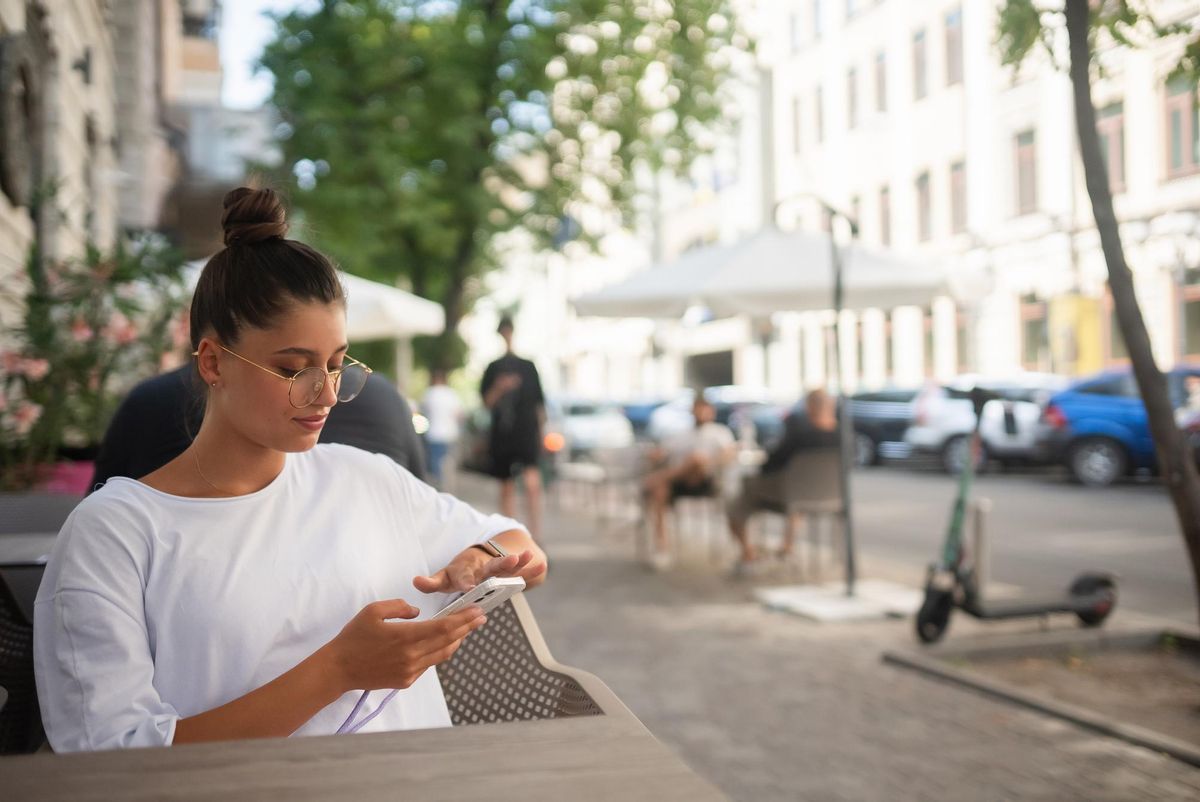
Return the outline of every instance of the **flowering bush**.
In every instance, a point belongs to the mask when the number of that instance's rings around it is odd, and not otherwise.
[[[180,313],[186,298],[182,259],[159,237],[148,237],[117,246],[110,255],[89,246],[84,259],[49,264],[33,249],[26,263],[30,289],[24,297],[24,322],[0,354],[0,489],[25,488],[37,483],[42,467],[56,459],[63,448],[87,449],[98,444],[121,395],[137,381],[160,370],[168,353],[179,346]]]

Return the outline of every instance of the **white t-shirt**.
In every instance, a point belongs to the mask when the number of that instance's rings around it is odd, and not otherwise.
[[[412,587],[412,577],[437,572],[464,548],[521,525],[509,518],[484,515],[448,494],[440,494],[386,457],[341,445],[321,444],[304,453],[288,454],[283,471],[270,485],[251,495],[221,499],[195,499],[170,495],[128,478],[115,478],[77,506],[58,537],[36,600],[34,650],[38,693],[48,739],[56,752],[172,744],[177,720],[218,707],[260,687],[297,665],[340,632],[346,623],[370,602],[400,598],[419,608],[426,619],[446,603],[446,594],[425,595]],[[451,723],[435,670],[428,671],[360,731],[366,732],[447,726]],[[296,734],[333,734],[348,716],[360,693],[352,690],[316,714]],[[359,716],[373,709],[387,691],[374,691]]]
[[[696,427],[691,427],[672,436],[664,443],[664,448],[668,455],[671,464],[679,464],[693,454],[703,455],[714,468],[718,468],[725,455],[737,442],[728,426],[715,422],[708,422]]]
[[[445,385],[433,385],[426,391],[422,403],[422,410],[429,421],[429,428],[425,436],[432,441],[442,443],[451,443],[457,441],[459,434],[459,417],[461,413],[461,403],[455,391]]]

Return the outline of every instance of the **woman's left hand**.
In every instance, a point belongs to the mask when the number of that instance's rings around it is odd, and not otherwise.
[[[444,568],[431,576],[416,576],[413,581],[414,587],[425,593],[454,592],[467,592],[485,579],[495,576],[504,577],[521,576],[530,588],[539,582],[547,567],[544,560],[536,559],[534,550],[527,550],[502,557],[490,557],[481,549],[472,547],[465,550],[458,555]]]

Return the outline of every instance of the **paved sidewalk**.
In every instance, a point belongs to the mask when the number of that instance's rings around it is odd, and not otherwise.
[[[634,561],[629,527],[601,529],[589,514],[559,510],[552,501],[547,508],[545,547],[552,561],[549,581],[529,597],[552,651],[560,661],[597,673],[660,739],[735,800],[1083,800],[1194,800],[1200,797],[1200,771],[1173,759],[881,663],[883,650],[913,644],[910,621],[821,625],[766,610],[750,599],[750,585],[728,581],[715,565],[687,564],[664,574],[652,574]],[[495,486],[464,475],[456,492],[482,509],[494,509]],[[978,624],[959,616],[952,624],[954,636],[981,631]],[[1015,622],[1008,629],[1036,628],[1037,623]],[[1050,626],[1074,626],[1066,619],[1057,619]]]

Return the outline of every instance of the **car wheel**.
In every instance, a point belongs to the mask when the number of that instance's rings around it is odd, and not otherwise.
[[[1107,438],[1087,438],[1076,443],[1070,450],[1068,465],[1075,479],[1086,486],[1101,487],[1110,485],[1126,473],[1127,459],[1123,448],[1116,442]]]
[[[877,447],[874,441],[870,436],[860,433],[856,433],[854,443],[855,466],[868,466],[876,464],[879,459]]]
[[[944,470],[948,473],[954,475],[960,474],[965,463],[970,449],[970,436],[960,435],[952,438],[944,445],[942,452],[942,462]],[[986,449],[981,445],[979,455],[975,467],[976,472],[981,472],[986,465],[987,461]]]

